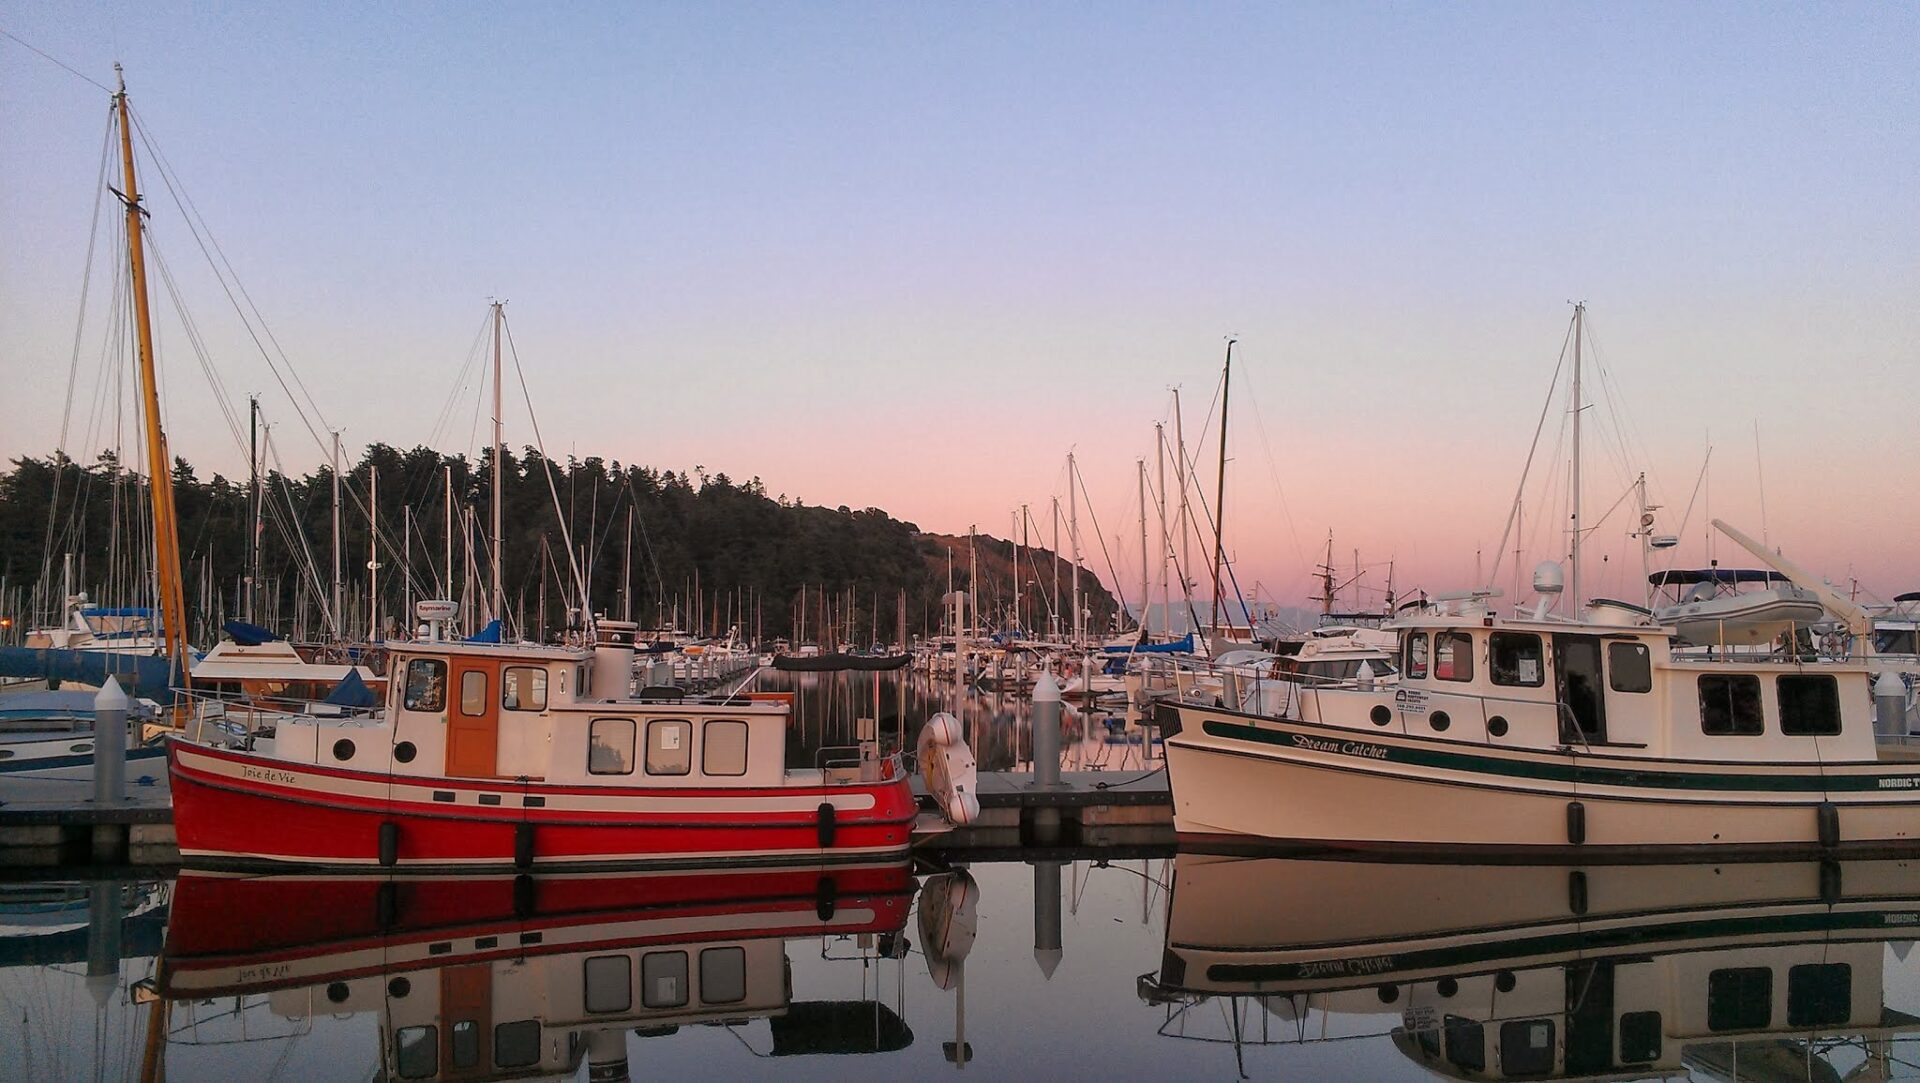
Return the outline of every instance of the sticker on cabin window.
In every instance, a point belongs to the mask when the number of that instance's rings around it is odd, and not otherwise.
[[[1538,683],[1540,679],[1539,670],[1539,662],[1534,659],[1522,659],[1518,665],[1518,674],[1521,681],[1528,684]]]
[[[668,727],[662,730],[660,746],[663,750],[676,750],[681,747],[682,735],[678,728]]]

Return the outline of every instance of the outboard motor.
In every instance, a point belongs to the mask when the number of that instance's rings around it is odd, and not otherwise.
[[[632,622],[608,620],[598,620],[595,627],[594,661],[591,684],[591,697],[600,700],[619,700],[631,698],[635,653],[634,647],[637,625]]]

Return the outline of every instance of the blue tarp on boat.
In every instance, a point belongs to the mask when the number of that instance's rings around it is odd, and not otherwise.
[[[478,643],[500,643],[502,639],[502,625],[499,618],[491,621],[482,629],[467,640],[467,642]]]
[[[223,624],[223,629],[239,646],[256,646],[283,638],[272,631],[240,620],[229,620]]]
[[[349,670],[346,676],[338,682],[333,690],[326,698],[324,702],[330,705],[352,708],[369,709],[378,706],[379,699],[360,676],[358,670]]]
[[[52,682],[68,682],[98,686],[111,674],[129,696],[149,698],[164,703],[172,702],[172,691],[180,682],[168,659],[157,656],[51,648],[0,647],[0,676],[42,678]]]
[[[1102,648],[1102,653],[1113,655],[1121,655],[1141,653],[1158,654],[1192,653],[1194,649],[1194,636],[1190,633],[1180,640],[1162,644],[1151,644],[1132,646],[1112,646]]]

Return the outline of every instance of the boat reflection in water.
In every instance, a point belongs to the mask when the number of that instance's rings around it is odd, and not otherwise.
[[[913,1036],[899,1014],[879,1001],[794,1002],[787,942],[820,937],[822,953],[859,962],[903,955],[914,881],[906,862],[847,865],[538,876],[432,877],[236,876],[183,873],[178,882],[160,972],[161,994],[175,1001],[261,994],[274,1015],[293,1021],[366,1012],[380,1016],[380,1062],[386,1079],[515,1079],[576,1072],[584,1059],[594,1080],[626,1080],[629,1030],[646,1040],[695,1024],[735,1026],[760,1017],[770,1020],[772,1053],[882,1052],[906,1047]]]
[[[1162,965],[1139,980],[1142,998],[1168,1008],[1164,1034],[1232,1042],[1243,1066],[1246,1046],[1386,1033],[1401,1054],[1440,1075],[1468,1079],[1631,1079],[1692,1071],[1723,1080],[1908,1078],[1920,1054],[1920,1019],[1886,1005],[1883,967],[1891,955],[1903,960],[1920,924],[1920,861],[1875,861],[1697,865],[1477,866],[1180,855],[1176,862]],[[1228,1010],[1194,1010],[1218,999]]]

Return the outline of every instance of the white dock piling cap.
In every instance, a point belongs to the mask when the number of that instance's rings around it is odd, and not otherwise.
[[[128,710],[130,702],[128,697],[114,677],[110,675],[97,693],[93,705],[95,713],[114,711],[124,712]]]
[[[1034,702],[1060,702],[1062,699],[1061,688],[1051,673],[1043,671],[1034,683],[1032,698]]]

